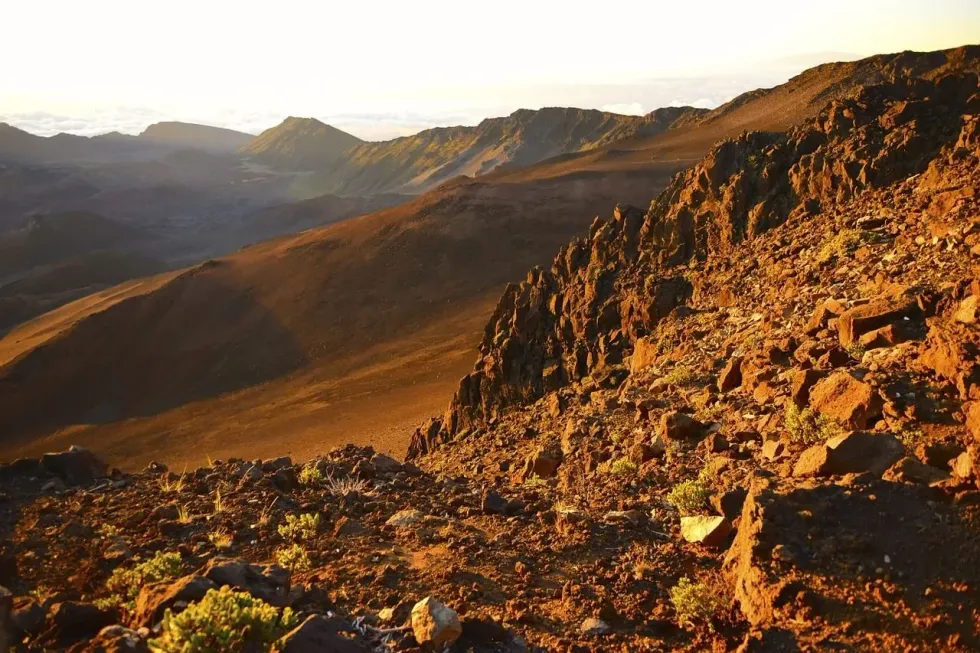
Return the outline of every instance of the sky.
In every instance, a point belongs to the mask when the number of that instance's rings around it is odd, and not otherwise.
[[[822,0],[819,6],[786,0],[667,2],[652,0],[496,0],[489,2],[434,0],[337,0],[257,2],[253,0],[4,0],[0,58],[4,69],[0,90],[0,120],[45,136],[60,131],[88,135],[114,130],[136,134],[153,121],[175,119],[224,126],[256,133],[291,115],[316,117],[365,139],[387,138],[434,126],[470,124],[522,108],[573,106],[642,114],[662,106],[686,104],[712,108],[749,89],[774,85],[817,63],[906,50],[933,50],[980,42],[980,0]]]

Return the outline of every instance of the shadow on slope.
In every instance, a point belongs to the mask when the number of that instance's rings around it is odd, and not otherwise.
[[[304,365],[306,358],[293,338],[268,309],[258,302],[248,288],[235,284],[219,274],[222,263],[209,263],[168,278],[148,292],[133,293],[74,322],[70,315],[91,297],[62,308],[60,312],[26,324],[8,334],[0,354],[0,427],[10,442],[18,437],[76,423],[102,423],[130,417],[154,415],[184,403],[247,387],[285,374]],[[32,340],[32,345],[17,351],[16,343]]]

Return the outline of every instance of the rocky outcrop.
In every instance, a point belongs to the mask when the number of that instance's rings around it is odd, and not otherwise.
[[[852,97],[834,101],[813,120],[786,133],[749,133],[717,145],[701,163],[676,176],[645,213],[631,206],[617,206],[611,220],[595,219],[586,238],[578,238],[560,251],[550,269],[534,269],[523,283],[508,285],[486,328],[474,372],[463,378],[446,414],[415,433],[408,456],[422,455],[451,436],[497,418],[512,407],[526,404],[568,383],[624,364],[638,338],[651,336],[660,320],[691,299],[694,290],[684,271],[692,261],[709,269],[733,254],[737,245],[789,220],[807,220],[809,216],[864,192],[928,170],[935,159],[962,155],[978,145],[972,113],[980,110],[977,75],[970,74],[929,81],[914,79],[865,88]],[[845,334],[880,327],[916,309],[907,303],[865,316],[871,309],[858,311],[845,321]]]

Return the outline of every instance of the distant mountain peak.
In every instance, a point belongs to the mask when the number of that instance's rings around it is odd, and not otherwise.
[[[315,118],[290,116],[278,125],[266,130],[243,146],[239,152],[263,163],[291,169],[318,169],[331,165],[343,156],[348,149],[364,142],[360,139]]]

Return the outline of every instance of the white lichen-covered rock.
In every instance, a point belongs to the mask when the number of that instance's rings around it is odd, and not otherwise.
[[[436,647],[452,644],[462,635],[462,628],[457,613],[436,599],[430,596],[417,603],[413,608],[411,614],[411,624],[416,640],[420,645],[430,643]]]

